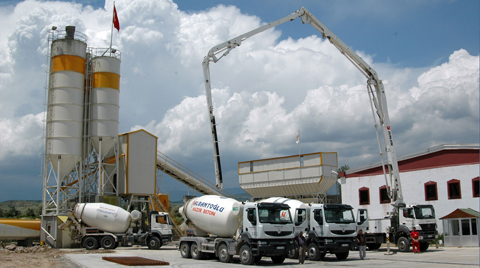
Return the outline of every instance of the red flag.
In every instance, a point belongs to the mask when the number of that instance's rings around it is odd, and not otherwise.
[[[120,26],[119,21],[117,15],[116,9],[114,5],[114,10],[113,23],[114,27],[119,31],[120,30]]]

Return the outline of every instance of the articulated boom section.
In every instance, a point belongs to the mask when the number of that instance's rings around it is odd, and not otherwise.
[[[240,46],[243,41],[256,34],[284,23],[288,21],[292,21],[299,17],[304,24],[310,24],[322,34],[322,37],[327,39],[368,79],[367,85],[372,111],[374,115],[375,127],[377,130],[377,137],[383,167],[383,159],[386,154],[387,160],[387,166],[390,178],[389,184],[385,175],[386,184],[390,185],[391,191],[389,194],[392,200],[397,203],[403,203],[403,197],[401,189],[397,159],[394,147],[392,134],[383,84],[374,69],[370,66],[348,46],[322,23],[309,12],[306,8],[303,7],[292,14],[283,18],[231,39],[212,48],[204,59],[202,64],[203,66],[204,80],[212,133],[216,174],[216,184],[219,189],[222,187],[222,181],[220,160],[218,144],[211,92],[211,84],[209,66],[210,61],[215,63],[228,54],[234,48]],[[379,119],[384,142],[384,149],[383,151],[378,133],[378,127],[375,117],[375,112]],[[222,56],[217,57],[218,53]],[[384,174],[386,173],[384,168]]]

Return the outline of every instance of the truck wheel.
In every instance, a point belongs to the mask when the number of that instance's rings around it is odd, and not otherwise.
[[[286,257],[282,255],[280,256],[272,256],[271,258],[273,262],[273,263],[278,264],[282,264],[284,262],[285,258]]]
[[[190,249],[190,254],[193,259],[199,260],[203,258],[203,252],[201,252],[197,244],[198,243],[192,243]]]
[[[162,243],[161,242],[159,238],[154,236],[152,237],[150,237],[147,241],[147,245],[149,249],[158,249],[160,248]]]
[[[371,250],[376,250],[380,248],[381,247],[381,243],[371,243],[367,244],[368,249]]]
[[[299,255],[299,253],[297,249],[295,248],[291,248],[293,249],[288,250],[287,255],[288,258],[293,259],[298,259]]]
[[[190,249],[190,245],[186,242],[181,242],[180,247],[180,252],[182,257],[185,258],[191,258]]]
[[[426,251],[429,247],[429,242],[421,242],[420,245],[420,251],[422,252]]]
[[[347,259],[348,255],[349,255],[349,251],[345,251],[347,252],[343,252],[335,253],[335,254],[338,260],[343,260]]]
[[[83,245],[85,249],[90,250],[98,249],[99,245],[98,240],[94,237],[88,237],[86,238],[85,239]]]
[[[253,264],[255,259],[254,258],[251,250],[249,246],[247,245],[243,245],[240,249],[240,259],[243,265],[251,265]]]
[[[398,240],[397,244],[398,250],[402,252],[408,252],[410,247],[410,241],[405,237],[400,237]]]
[[[105,249],[109,250],[110,249],[114,249],[116,245],[114,238],[110,236],[104,236],[100,241],[100,245]]]
[[[318,247],[315,243],[310,243],[308,246],[308,251],[307,255],[309,260],[315,261],[319,261],[322,257],[321,256],[320,251]]]
[[[223,244],[219,246],[218,251],[218,257],[221,262],[225,263],[229,263],[231,261],[232,257],[233,256],[228,253],[228,249],[226,244]]]

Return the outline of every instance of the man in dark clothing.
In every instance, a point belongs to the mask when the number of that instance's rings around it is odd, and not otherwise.
[[[410,235],[412,242],[413,252],[416,253],[420,253],[419,244],[419,234],[417,230],[416,232],[416,227],[413,227],[413,231],[410,234]]]
[[[362,260],[364,260],[366,256],[366,241],[365,234],[362,233],[364,232],[360,229],[358,234],[357,237],[356,237],[359,249],[359,255]]]
[[[306,241],[302,231],[301,230],[298,237],[299,251],[299,264],[304,264],[305,258],[305,253]]]

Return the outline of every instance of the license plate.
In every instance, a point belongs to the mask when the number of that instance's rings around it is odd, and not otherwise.
[[[342,247],[348,247],[350,245],[348,244],[341,244]]]
[[[286,247],[282,246],[278,246],[277,249],[284,249]]]

